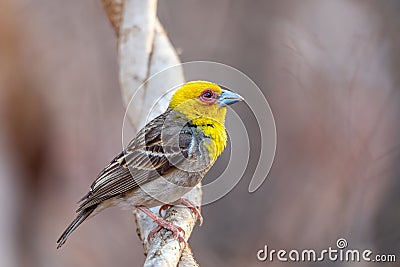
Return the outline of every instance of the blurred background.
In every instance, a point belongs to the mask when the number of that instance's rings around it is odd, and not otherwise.
[[[253,155],[245,176],[229,195],[203,208],[204,226],[195,228],[190,242],[200,266],[285,266],[290,263],[259,262],[255,254],[266,245],[272,249],[324,249],[335,245],[338,238],[345,237],[352,249],[369,249],[376,253],[398,254],[400,247],[400,167],[400,93],[400,30],[400,1],[323,1],[168,0],[159,2],[159,15],[173,43],[180,52],[182,61],[207,60],[228,64],[242,71],[255,81],[268,99],[275,117],[278,139],[276,157],[268,178],[257,192],[250,194],[247,189],[258,156]],[[116,38],[99,0],[80,1],[42,0],[0,0],[0,266],[60,266],[141,266],[144,260],[143,250],[136,234],[132,213],[115,209],[107,210],[82,225],[61,250],[56,251],[56,240],[73,218],[77,200],[86,192],[99,171],[121,150],[121,132],[124,110],[119,89]],[[257,130],[247,107],[238,104],[237,110]],[[305,263],[301,266],[348,266],[341,262]],[[255,138],[251,145],[256,151],[259,140]],[[216,166],[207,179],[220,171]],[[385,266],[398,266],[387,262]]]

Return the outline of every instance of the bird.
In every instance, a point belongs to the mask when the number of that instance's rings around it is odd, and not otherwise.
[[[149,234],[148,239],[160,229],[165,228],[173,232],[181,241],[185,243],[183,230],[153,213],[149,208],[161,206],[160,211],[171,205],[181,204],[190,207],[202,224],[202,219],[199,208],[182,196],[199,183],[225,149],[227,141],[227,135],[225,125],[225,119],[228,105],[245,100],[242,96],[221,85],[212,82],[199,80],[186,82],[178,88],[171,97],[168,107],[165,112],[156,117],[144,126],[131,141],[98,175],[87,194],[80,199],[76,217],[57,240],[57,249],[61,247],[82,222],[109,207],[117,206],[123,209],[137,209],[142,211],[155,221],[158,226]]]

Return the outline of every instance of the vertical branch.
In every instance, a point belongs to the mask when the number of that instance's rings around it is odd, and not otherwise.
[[[157,226],[154,222],[141,212],[135,212],[136,221],[138,226],[137,231],[142,241],[147,257],[144,265],[145,267],[156,266],[178,266],[182,267],[191,266],[199,266],[194,258],[189,245],[187,245],[184,249],[176,237],[169,231],[164,229],[160,230],[149,243],[147,239],[149,232]],[[196,221],[196,218],[188,208],[184,207],[177,207],[175,206],[168,209],[165,217],[166,221],[170,222],[182,228],[185,232],[185,240],[187,241],[190,236]],[[199,184],[191,191],[185,195],[185,198],[189,199],[197,205],[201,203],[201,188]],[[158,213],[158,207],[151,209],[154,213]]]
[[[102,0],[104,8],[118,38],[119,64],[119,76],[122,95],[124,104],[127,107],[133,95],[143,101],[136,101],[129,109],[127,115],[135,128],[144,127],[148,113],[158,97],[162,95],[169,85],[185,82],[182,68],[178,66],[173,71],[169,72],[164,76],[162,81],[156,80],[147,80],[153,75],[169,67],[179,65],[180,61],[174,48],[169,40],[165,31],[157,17],[157,0]],[[156,226],[154,222],[144,214],[136,211],[134,213],[137,224],[137,232],[142,242],[147,257],[144,266],[198,266],[188,245],[183,249],[177,239],[168,231],[163,229],[156,234],[150,244],[147,240],[148,233]],[[184,229],[186,234],[185,239],[188,240],[195,224],[196,218],[187,207],[172,207],[166,211],[165,219]],[[201,187],[199,184],[184,197],[200,207],[202,194]],[[164,97],[156,106],[153,112],[159,114],[165,111],[169,103]],[[158,207],[152,209],[153,213],[158,213]],[[143,85],[142,90],[137,89]]]
[[[124,0],[101,0],[108,17],[111,24],[112,25],[117,37],[119,37],[120,26],[122,19],[122,12],[124,5]]]

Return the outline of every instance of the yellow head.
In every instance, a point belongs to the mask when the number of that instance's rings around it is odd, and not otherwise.
[[[174,93],[170,102],[169,108],[177,111],[182,114],[195,125],[202,129],[205,134],[211,137],[215,144],[215,147],[210,148],[212,157],[216,159],[221,154],[225,147],[227,138],[225,128],[224,126],[226,113],[226,106],[234,103],[243,100],[241,96],[226,89],[221,88],[219,85],[206,81],[192,81],[185,84]]]
[[[226,106],[233,103],[243,100],[243,98],[237,94],[225,89],[222,89],[219,85],[206,81],[192,81],[185,84],[176,91],[172,97],[169,106],[170,109],[176,110],[182,113],[190,120],[195,120],[194,123],[199,121],[198,125],[202,125],[201,121],[204,121],[206,125],[208,120],[212,120],[224,124],[226,112]]]

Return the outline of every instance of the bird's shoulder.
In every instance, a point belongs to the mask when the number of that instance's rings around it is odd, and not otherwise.
[[[134,139],[128,144],[126,148],[113,159],[99,174],[94,182],[92,183],[90,191],[81,200],[82,202],[79,210],[83,209],[119,194],[127,192],[178,168],[183,169],[190,169],[191,162],[196,161],[195,152],[198,151],[198,146],[205,137],[198,133],[196,126],[187,121],[182,118],[172,110],[167,110],[166,112],[156,117],[140,130]]]

